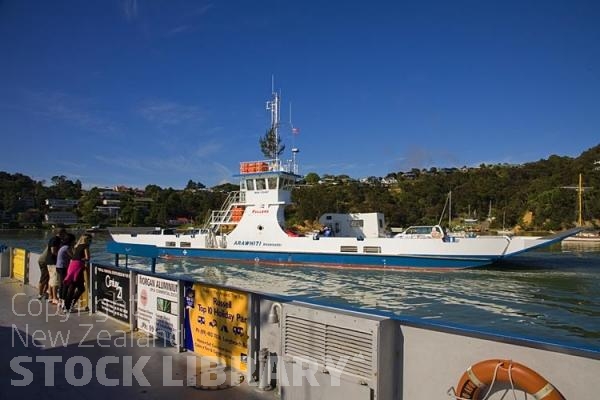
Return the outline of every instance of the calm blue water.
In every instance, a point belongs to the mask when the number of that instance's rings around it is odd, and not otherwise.
[[[524,255],[507,264],[492,268],[446,272],[341,270],[312,267],[289,267],[254,265],[179,259],[162,262],[157,266],[157,271],[178,275],[190,276],[208,283],[226,284],[243,289],[292,296],[325,304],[391,313],[405,317],[414,317],[534,338],[600,350],[600,246],[563,247],[559,245],[549,250],[535,252]],[[0,243],[41,253],[47,239],[45,233],[36,231],[0,231]],[[105,253],[106,235],[96,235],[92,245],[93,261],[97,263],[112,263],[115,256]]]

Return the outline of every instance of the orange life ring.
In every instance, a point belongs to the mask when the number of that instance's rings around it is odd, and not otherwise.
[[[491,359],[476,363],[469,367],[459,380],[455,394],[457,399],[466,399],[479,400],[482,388],[489,386],[494,382],[498,382],[511,383],[514,387],[524,391],[532,395],[538,400],[565,400],[561,393],[551,384],[544,378],[536,372],[521,364],[509,360]]]

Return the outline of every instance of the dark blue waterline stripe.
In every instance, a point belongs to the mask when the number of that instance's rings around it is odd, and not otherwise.
[[[107,251],[111,253],[147,257],[192,257],[221,260],[235,260],[243,262],[264,263],[271,263],[285,265],[298,265],[307,264],[330,267],[345,267],[395,268],[456,269],[478,267],[492,264],[496,259],[490,257],[437,257],[414,255],[406,256],[400,255],[396,256],[372,254],[362,254],[352,253],[348,254],[284,252],[255,251],[227,249],[195,249],[160,247],[150,245],[128,244],[113,242],[108,242]]]

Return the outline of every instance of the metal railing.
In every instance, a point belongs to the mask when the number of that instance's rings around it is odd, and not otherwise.
[[[234,192],[230,192],[223,204],[220,210],[212,210],[210,215],[203,227],[203,228],[214,232],[221,225],[235,225],[240,221],[234,221],[232,217],[233,215],[232,211],[235,205],[245,204],[245,192],[236,191]]]

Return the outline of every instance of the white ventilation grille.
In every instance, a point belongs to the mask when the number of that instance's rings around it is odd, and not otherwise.
[[[285,327],[283,347],[285,355],[294,357],[316,363],[326,369],[339,369],[342,373],[353,375],[369,381],[372,377],[373,365],[373,332],[366,332],[328,324],[321,322],[300,318],[296,316],[287,314],[285,318]]]
[[[324,324],[312,321],[301,319],[287,314],[286,318],[284,338],[284,354],[313,360],[321,363],[325,352],[325,344],[326,328]]]

